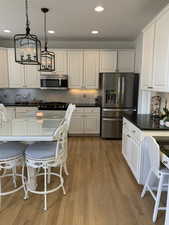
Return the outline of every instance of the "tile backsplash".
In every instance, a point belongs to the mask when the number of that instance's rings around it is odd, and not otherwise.
[[[82,90],[78,89],[60,90],[50,90],[30,89],[0,89],[0,101],[4,103],[26,102],[39,101],[41,100],[46,102],[47,101],[65,102],[80,103],[88,103],[90,104],[95,103],[95,98],[99,95],[99,91],[97,90]]]

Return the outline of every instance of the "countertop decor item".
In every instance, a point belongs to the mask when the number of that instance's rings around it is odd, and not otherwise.
[[[161,101],[161,97],[159,96],[153,96],[151,100],[151,113],[153,117],[158,117],[159,119],[160,115],[160,111]]]
[[[14,37],[14,42],[15,58],[15,62],[25,65],[37,65],[41,63],[40,53],[41,51],[41,43],[36,35],[30,33],[30,24],[28,16],[28,0],[25,0],[26,21],[26,33],[24,34],[16,34]]]
[[[48,51],[47,35],[46,28],[46,15],[49,11],[49,9],[47,8],[41,8],[41,10],[44,14],[44,31],[45,43],[44,50],[41,51],[41,60],[40,71],[45,72],[50,72],[55,71],[55,56],[54,52]]]

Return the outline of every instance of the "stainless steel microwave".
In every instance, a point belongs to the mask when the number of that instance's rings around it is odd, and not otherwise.
[[[68,89],[68,75],[55,75],[57,74],[51,75],[52,74],[48,75],[45,75],[47,74],[43,75],[43,73],[40,77],[40,88],[43,89],[59,89],[57,90],[62,89],[62,90],[64,89]]]

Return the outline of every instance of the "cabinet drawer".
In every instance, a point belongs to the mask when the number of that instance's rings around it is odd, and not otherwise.
[[[91,113],[100,113],[100,108],[96,107],[85,107],[84,110],[84,112]]]

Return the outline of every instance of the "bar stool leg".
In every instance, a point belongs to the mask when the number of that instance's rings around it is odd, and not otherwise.
[[[141,194],[141,198],[143,198],[144,197],[147,190],[147,187],[149,184],[150,179],[152,174],[152,170],[150,170],[147,177],[146,182],[144,186],[143,190]]]
[[[164,177],[163,173],[161,176],[160,174],[160,178],[158,188],[157,195],[154,208],[153,219],[153,223],[155,223],[157,219],[157,217],[160,201],[161,195],[163,183]]]
[[[47,169],[45,165],[44,170],[44,210],[47,211],[47,192],[46,194],[47,190]]]

